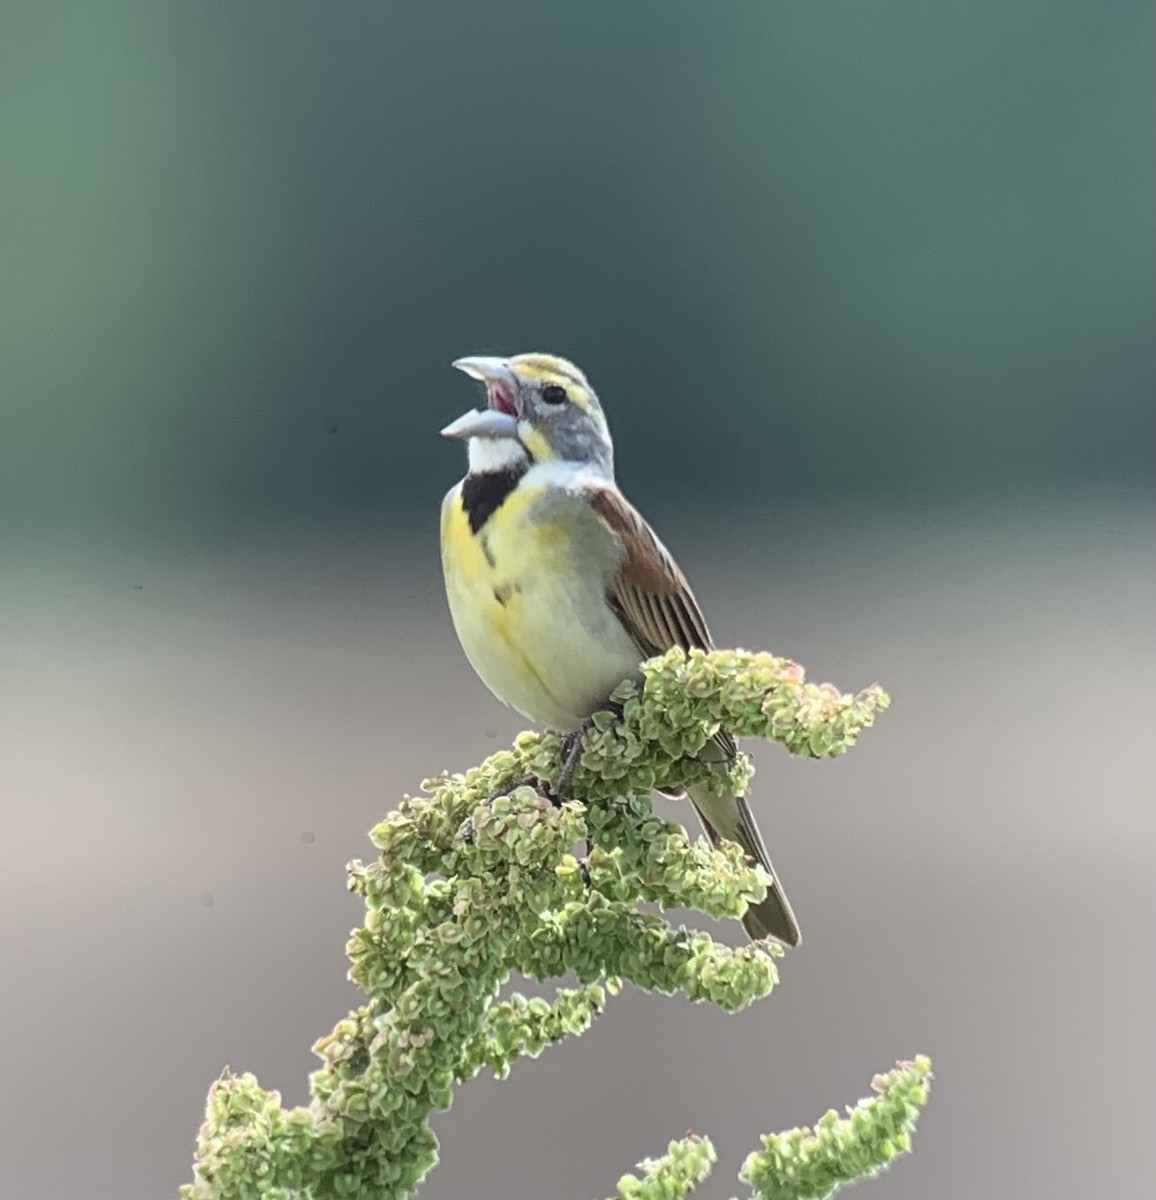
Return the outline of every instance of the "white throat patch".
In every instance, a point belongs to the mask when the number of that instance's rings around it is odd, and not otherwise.
[[[499,471],[529,460],[524,446],[514,438],[471,438],[468,442],[468,465],[471,473]]]

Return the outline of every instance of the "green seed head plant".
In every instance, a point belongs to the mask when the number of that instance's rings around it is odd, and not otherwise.
[[[697,757],[719,728],[778,742],[793,754],[819,758],[843,754],[889,702],[878,686],[851,695],[807,682],[798,664],[760,652],[674,650],[643,665],[641,681],[623,684],[589,731],[563,801],[554,800],[563,748],[557,734],[528,733],[465,774],[437,776],[385,818],[370,835],[381,857],[349,867],[349,886],[365,900],[365,920],[349,940],[350,976],[367,999],[314,1046],[322,1066],[311,1075],[311,1103],[288,1110],[251,1075],[226,1073],[212,1085],[196,1151],[194,1181],[181,1189],[181,1200],[396,1200],[412,1195],[439,1157],[430,1115],[450,1106],[456,1087],[485,1069],[504,1079],[516,1060],[587,1029],[625,982],[647,991],[681,995],[735,1012],[770,994],[777,981],[778,948],[758,943],[730,949],[703,932],[673,925],[645,905],[737,918],[764,897],[769,878],[728,842],[716,850],[650,810],[652,789],[677,790],[725,772],[728,784],[745,791],[752,769],[742,754],[728,766]],[[766,1136],[742,1167],[740,1180],[758,1200],[815,1200],[877,1173],[905,1151],[930,1085],[930,1063],[920,1056],[873,1080],[874,1094],[841,1117],[830,1111],[813,1126]],[[716,1155],[708,1139],[690,1134],[618,1181],[615,1196],[632,1200],[668,1200],[684,1196],[707,1175]],[[538,981],[565,981],[550,1000],[502,992],[514,973]]]

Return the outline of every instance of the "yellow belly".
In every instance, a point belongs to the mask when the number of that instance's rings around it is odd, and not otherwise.
[[[476,535],[471,531],[456,488],[443,502],[441,532],[444,575],[453,623],[467,657],[482,681],[499,699],[529,719],[560,731],[573,730],[602,706],[615,686],[635,673],[642,657],[605,601],[606,585],[617,565],[618,547],[596,516],[578,498],[543,497],[541,489],[517,488]]]

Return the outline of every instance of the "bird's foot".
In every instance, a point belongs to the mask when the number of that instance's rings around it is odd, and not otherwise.
[[[556,789],[557,794],[562,800],[566,799],[575,772],[581,757],[583,741],[587,733],[595,727],[594,714],[585,720],[577,729],[565,735],[562,742],[561,768]],[[623,706],[613,701],[607,701],[601,711],[611,711],[620,719],[623,714]]]
[[[553,793],[548,783],[536,776],[531,775],[512,779],[498,788],[481,802],[480,807],[490,807],[500,798],[509,795],[522,786],[529,786],[545,797],[557,808],[561,803]],[[458,832],[459,839],[467,843],[472,843],[475,833],[473,818],[469,817],[463,822]]]

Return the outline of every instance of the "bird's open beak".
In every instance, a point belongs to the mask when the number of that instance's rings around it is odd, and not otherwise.
[[[489,438],[517,437],[518,415],[517,410],[518,380],[505,359],[490,357],[468,357],[455,360],[453,366],[486,385],[489,408],[467,413],[441,430],[442,436],[460,438],[484,437]]]
[[[480,411],[470,411],[449,424],[440,431],[442,436],[454,438],[517,438],[518,426],[517,418],[492,409]]]

